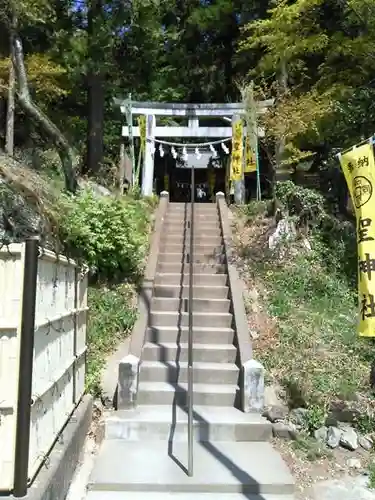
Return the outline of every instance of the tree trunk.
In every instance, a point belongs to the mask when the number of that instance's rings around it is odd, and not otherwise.
[[[103,82],[102,75],[93,71],[89,73],[88,82],[88,120],[87,143],[87,170],[92,173],[98,173],[103,162],[104,146],[103,140],[104,130],[104,108],[105,104]]]
[[[286,140],[284,133],[277,141],[275,148],[275,157],[276,169],[281,169],[284,156],[285,152]],[[279,79],[279,86],[280,90],[279,90],[281,97],[287,93],[288,87],[288,78],[287,67],[285,61],[281,61],[281,65]],[[277,172],[276,170],[273,185],[274,190],[274,183],[277,179]]]
[[[14,51],[13,34],[10,37],[10,65],[9,70],[8,93],[7,105],[6,126],[5,147],[5,151],[8,155],[13,157],[14,153],[14,133],[15,111],[15,101],[16,81],[16,77],[14,64]]]
[[[62,133],[48,117],[33,101],[30,94],[29,89],[24,61],[23,49],[22,42],[18,34],[14,31],[13,36],[14,59],[15,65],[15,72],[18,84],[17,96],[20,104],[25,113],[33,120],[52,141],[58,150],[62,165],[65,181],[66,189],[71,192],[75,192],[77,188],[77,183],[75,167],[76,158],[75,153]]]
[[[98,173],[103,161],[104,149],[104,143],[103,139],[104,133],[104,112],[105,102],[104,79],[100,66],[102,62],[99,51],[100,49],[95,41],[96,34],[96,27],[102,14],[102,4],[101,0],[91,0],[88,13],[89,58],[93,67],[89,68],[88,79],[88,119],[87,142],[87,170],[92,173]]]
[[[125,146],[123,142],[122,142],[120,146],[120,158],[119,165],[117,173],[118,173],[117,185],[119,194],[122,195],[124,194],[124,188],[125,168]]]

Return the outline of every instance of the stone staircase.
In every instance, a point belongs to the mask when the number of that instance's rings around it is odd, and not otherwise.
[[[217,204],[196,204],[194,222],[193,289],[194,423],[194,477],[187,477],[187,401],[188,317],[190,230],[190,204],[170,203],[168,207],[162,230],[153,292],[139,375],[136,408],[115,411],[106,421],[105,438],[89,484],[89,500],[145,499],[156,500],[172,496],[181,500],[188,500],[193,493],[197,500],[209,500],[214,497],[223,500],[251,499],[256,500],[290,500],[293,493],[293,480],[284,462],[268,442],[272,432],[271,425],[257,413],[244,413],[238,409],[241,382],[232,309],[232,303],[227,271],[224,243]]]

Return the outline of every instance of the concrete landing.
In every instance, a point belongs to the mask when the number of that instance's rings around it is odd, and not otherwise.
[[[136,492],[126,493],[125,497],[123,492],[108,492],[90,491],[86,500],[294,500],[294,497],[289,495],[255,495],[243,493],[233,494],[207,493],[194,493],[193,499],[191,493],[172,493],[162,492],[164,493]]]
[[[162,405],[149,406],[145,405],[134,410],[126,410],[114,412],[106,419],[105,432],[106,439],[125,439],[129,441],[149,441],[164,440],[164,442],[173,441],[187,441],[187,428],[188,418],[186,410]],[[193,424],[195,440],[200,441],[268,441],[272,434],[272,424],[258,414],[246,414],[232,407],[213,407],[195,406],[193,414],[194,419]]]
[[[183,468],[187,462],[187,443],[173,443],[173,449],[169,450],[168,442],[149,442],[145,447],[136,442],[127,442],[123,440],[106,440],[103,444],[88,486],[88,490],[131,492],[208,493],[234,494],[233,493],[292,495],[294,490],[294,481],[286,465],[278,453],[267,442],[246,443],[240,442],[194,443],[194,477],[188,477]]]

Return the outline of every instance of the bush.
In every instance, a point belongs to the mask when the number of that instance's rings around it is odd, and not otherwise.
[[[313,238],[315,253],[320,252],[320,260],[330,272],[339,272],[346,276],[351,286],[356,287],[357,252],[356,229],[352,221],[337,218],[330,213],[330,206],[322,194],[312,189],[301,187],[290,181],[276,183],[275,191],[277,199],[282,205],[285,211],[295,219],[298,227],[304,227],[305,231]]]
[[[62,205],[62,210],[59,230],[61,239],[64,243],[66,253],[79,260],[85,262],[100,279],[120,279],[125,277],[135,281],[141,276],[148,243],[148,236],[150,224],[150,206],[147,201],[137,200],[130,197],[96,196],[87,190],[76,196],[65,196]]]
[[[125,338],[131,330],[137,317],[134,296],[134,288],[129,285],[118,285],[113,287],[90,287],[88,297],[90,309],[87,332],[88,338],[88,352],[86,382],[86,386],[88,391],[95,396],[99,396],[101,392],[101,387],[100,382],[102,369],[104,365],[106,358],[113,350],[121,340]]]

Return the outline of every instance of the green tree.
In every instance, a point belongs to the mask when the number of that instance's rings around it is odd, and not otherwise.
[[[262,50],[255,70],[250,73],[257,77],[266,94],[277,97],[277,105],[268,115],[267,128],[271,140],[276,141],[284,138],[287,145],[286,151],[296,152],[300,149],[320,150],[325,143],[325,151],[333,146],[345,146],[361,139],[363,133],[367,133],[368,127],[364,125],[368,121],[364,116],[368,107],[373,108],[373,94],[370,84],[375,68],[374,48],[375,38],[374,26],[375,12],[370,2],[317,0],[277,0],[265,18],[251,22],[247,25],[241,45],[241,51],[246,53],[255,49]],[[285,66],[287,74],[287,88],[281,93],[278,76]],[[348,121],[352,129],[348,131]]]

